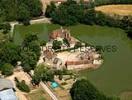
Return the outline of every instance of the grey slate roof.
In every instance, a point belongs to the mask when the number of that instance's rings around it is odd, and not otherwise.
[[[0,91],[2,91],[4,89],[9,89],[14,88],[13,83],[9,80],[1,78],[0,79]]]
[[[13,90],[12,89],[8,89],[6,90],[0,91],[0,100],[18,100]]]

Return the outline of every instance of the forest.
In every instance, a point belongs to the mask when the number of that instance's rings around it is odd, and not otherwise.
[[[42,5],[40,1],[41,0],[0,0],[0,22],[9,21],[16,21],[16,20],[20,22],[27,22],[33,17],[37,17],[41,15],[42,15]]]

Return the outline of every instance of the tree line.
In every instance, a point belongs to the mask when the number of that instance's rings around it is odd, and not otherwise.
[[[98,5],[102,5],[115,4],[132,4],[132,0],[93,0],[95,1],[95,5],[100,6]]]
[[[5,21],[3,22],[8,21],[13,21],[18,20],[16,21],[22,22],[26,24],[27,24],[32,17],[37,17],[41,15],[42,15],[42,5],[40,1],[41,0],[0,0],[0,22]]]
[[[21,45],[17,45],[12,42],[8,40],[4,41],[0,41],[0,70],[1,70],[3,75],[7,75],[7,76],[12,74],[13,73],[13,69],[15,68],[18,63],[18,61],[21,62],[21,66],[22,66],[25,72],[29,72],[29,71],[34,69],[35,68],[40,56],[40,41],[38,39],[37,35],[29,34],[25,37],[25,38]]]
[[[73,25],[80,23],[90,25],[97,25],[113,27],[118,27],[124,29],[128,35],[128,36],[132,37],[131,35],[132,27],[132,16],[126,16],[122,17],[122,18],[117,15],[113,16],[115,17],[107,15],[99,11],[95,11],[95,3],[91,1],[88,4],[82,1],[79,3],[73,0],[67,0],[67,2],[62,3],[58,6],[56,6],[54,2],[51,2],[49,6],[48,4],[45,14],[45,16],[52,18],[52,22],[55,23],[66,26]]]

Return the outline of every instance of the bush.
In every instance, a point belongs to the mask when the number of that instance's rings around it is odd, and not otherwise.
[[[68,83],[65,82],[61,83],[61,85],[68,85],[66,84]]]
[[[54,40],[53,43],[53,47],[52,47],[54,50],[61,49],[62,42],[60,41]]]
[[[129,27],[126,31],[127,35],[131,40],[132,38],[132,27]]]
[[[65,38],[63,39],[63,43],[67,45],[69,48],[70,44],[69,41]]]
[[[2,69],[2,74],[8,76],[13,74],[13,70],[14,68],[11,64],[7,63],[3,65],[1,71]]]
[[[24,92],[30,92],[30,88],[29,87],[25,82],[24,80],[20,81],[22,82],[16,81],[16,85],[18,89]]]
[[[63,79],[63,75],[61,73],[59,76],[59,80],[62,80]]]
[[[2,24],[1,30],[2,29],[4,34],[8,33],[11,29],[11,25],[9,23],[6,23]]]

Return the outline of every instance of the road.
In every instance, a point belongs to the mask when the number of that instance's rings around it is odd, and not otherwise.
[[[47,87],[47,85],[42,82],[40,82],[40,84],[44,90],[48,93],[53,100],[60,100],[55,96],[57,95],[54,95],[52,91]]]

